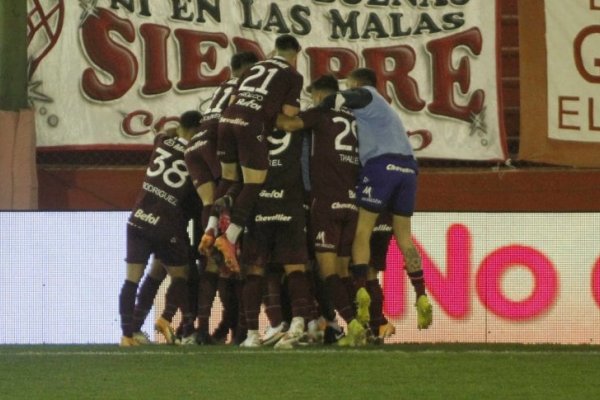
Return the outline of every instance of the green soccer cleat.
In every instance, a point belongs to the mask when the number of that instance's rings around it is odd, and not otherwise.
[[[135,347],[140,345],[136,340],[131,337],[122,336],[121,339],[119,346],[122,347]]]
[[[370,318],[370,312],[369,310],[371,302],[371,299],[369,294],[365,288],[361,288],[357,290],[355,302],[356,300],[357,307],[356,318],[360,323],[364,325],[368,325]]]
[[[422,294],[417,300],[415,306],[417,310],[417,326],[419,330],[423,329],[427,329],[432,323],[432,307],[427,296]]]
[[[348,325],[347,334],[342,338],[338,340],[337,345],[343,347],[353,347],[366,345],[366,329],[357,319],[353,319]]]
[[[152,344],[152,343],[147,333],[143,332],[144,331],[140,331],[138,332],[134,332],[132,337],[138,344],[143,345],[148,345]]]

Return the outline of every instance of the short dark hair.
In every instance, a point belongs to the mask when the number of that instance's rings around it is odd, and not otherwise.
[[[190,129],[197,128],[200,124],[202,118],[202,114],[195,110],[191,110],[185,112],[180,116],[179,121],[181,127],[185,129]]]
[[[330,74],[326,74],[313,81],[310,86],[307,87],[307,90],[310,94],[314,90],[323,90],[332,91],[336,92],[339,91],[339,87],[338,80],[334,76]]]
[[[294,36],[288,34],[285,34],[278,36],[275,42],[275,46],[277,50],[284,51],[293,51],[297,53],[301,51],[301,47],[298,41]]]
[[[365,85],[376,86],[377,82],[377,78],[376,74],[374,70],[369,68],[359,68],[352,71],[349,75],[349,77]]]
[[[233,55],[231,59],[230,65],[233,70],[238,70],[244,66],[254,64],[259,61],[257,56],[254,52],[248,51],[242,51],[244,52],[239,52]]]

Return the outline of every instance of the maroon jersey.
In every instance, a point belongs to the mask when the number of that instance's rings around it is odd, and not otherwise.
[[[195,197],[196,193],[189,178],[184,159],[184,152],[187,144],[186,140],[162,133],[156,136],[154,143],[155,148],[148,166],[142,188],[128,222],[132,226],[166,235],[176,233],[185,232],[191,211],[185,209],[184,204],[190,204],[190,197]]]
[[[237,78],[232,78],[219,86],[214,92],[209,106],[204,112],[202,120],[197,134],[192,137],[185,154],[185,159],[190,176],[195,187],[197,187],[207,182],[217,180],[221,175],[221,170],[220,163],[217,157],[217,139],[218,123],[222,112],[228,105],[232,94],[237,84]]]
[[[301,134],[285,132],[277,130],[268,137],[269,147],[269,167],[266,180],[261,189],[256,209],[257,214],[264,216],[271,216],[280,215],[280,220],[275,217],[271,221],[280,222],[287,222],[297,219],[299,214],[304,215],[303,206],[304,191],[302,179],[301,159],[303,138]],[[256,222],[271,222],[267,220]]]
[[[264,131],[270,132],[274,124],[275,118],[285,104],[296,107],[300,107],[300,94],[303,82],[303,78],[283,57],[276,57],[259,62],[250,68],[240,77],[238,86],[234,94],[237,98],[224,112],[222,122],[235,121],[261,121],[264,125]]]
[[[339,111],[313,108],[303,112],[299,116],[303,121],[306,128],[313,130],[310,163],[310,173],[311,189],[313,197],[325,200],[354,203],[355,196],[354,191],[359,170],[358,143],[356,135],[356,122],[351,112],[345,108]]]

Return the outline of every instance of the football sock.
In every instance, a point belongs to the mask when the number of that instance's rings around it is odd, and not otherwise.
[[[208,326],[211,310],[216,293],[218,276],[216,273],[205,271],[200,275],[198,285],[198,308],[197,313],[198,327],[208,332]]]
[[[327,290],[331,293],[334,305],[340,316],[348,323],[355,318],[355,311],[351,300],[348,295],[347,289],[341,279],[337,274],[329,276],[325,279],[325,283]]]
[[[128,280],[125,280],[120,293],[119,300],[119,311],[121,319],[121,327],[123,336],[132,337],[133,331],[133,315],[135,304],[135,298],[138,286],[138,284]]]
[[[248,275],[245,282],[243,290],[243,295],[244,311],[247,329],[250,330],[258,330],[259,326],[258,321],[262,299],[262,285],[263,277],[256,275]]]
[[[151,309],[156,295],[163,280],[157,280],[147,274],[140,287],[135,306],[133,317],[133,332],[139,332],[147,317],[147,316]]]
[[[379,327],[387,322],[383,315],[383,301],[384,299],[383,292],[378,279],[368,280],[366,283],[366,288],[369,294],[371,299],[370,310],[370,325],[373,333],[377,335]]]
[[[234,243],[236,243],[239,236],[242,231],[242,226],[234,223],[231,223],[227,229],[225,233],[226,236],[229,242]]]
[[[366,264],[356,264],[352,266],[351,265],[350,269],[352,272],[356,288],[358,289],[366,286],[367,275],[368,269],[368,265]]]
[[[173,278],[165,296],[165,308],[162,314],[162,318],[166,319],[167,321],[171,322],[178,308],[181,308],[183,319],[183,335],[187,336],[193,332],[193,317],[189,310],[188,297],[188,291],[187,280],[183,278]]]
[[[231,218],[231,225],[237,225],[241,232],[241,227],[245,226],[246,222],[256,203],[257,202],[259,193],[262,187],[262,184],[257,184],[245,183],[243,186],[241,191],[234,202]],[[237,234],[235,240],[231,240],[228,227],[227,236],[231,243],[235,243],[237,240]],[[238,236],[239,232],[237,232]]]
[[[425,295],[424,277],[423,270],[419,270],[419,271],[407,273],[411,283],[414,288],[416,295],[418,299],[421,295]]]
[[[317,278],[315,280],[315,295],[318,307],[318,313],[323,316],[327,320],[334,320],[336,316],[335,307],[333,303],[333,293],[327,286],[324,280]],[[340,280],[340,285],[345,288],[345,284]]]
[[[345,287],[349,297],[353,301],[356,295],[357,289],[353,280],[352,277],[348,276],[349,277],[342,277],[341,279]]]
[[[214,217],[214,226],[209,226],[209,221],[211,217],[211,215],[213,204],[208,204],[210,205],[204,205],[202,209],[201,222],[204,231],[205,230],[209,228],[216,228],[218,220],[218,218]]]
[[[238,313],[238,300],[236,295],[234,286],[237,282],[231,278],[219,277],[217,285],[218,287],[218,291],[222,306],[221,324],[225,325],[229,329],[234,329],[237,323]]]
[[[288,282],[288,288],[291,302],[292,314],[293,317],[303,317],[307,321],[311,320],[312,314],[311,297],[308,283],[305,274],[300,271],[295,271],[287,276]]]
[[[230,179],[221,178],[216,188],[215,193],[215,200],[220,198],[224,196],[228,191],[237,181],[229,180]],[[215,215],[219,213],[216,213],[212,215]]]
[[[265,312],[270,322],[270,325],[274,327],[279,326],[282,322],[281,297],[281,276],[278,274],[268,274],[266,278],[266,291],[263,297],[263,301],[265,305]]]

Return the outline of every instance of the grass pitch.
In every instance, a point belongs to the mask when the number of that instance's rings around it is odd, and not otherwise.
[[[411,345],[404,344],[352,349],[324,347],[279,351],[268,349],[247,350],[229,346],[203,347],[175,347],[159,345],[130,349],[121,349],[114,345],[96,346],[0,346],[0,399],[216,399],[221,400],[244,399],[345,399],[411,399],[594,399],[600,397],[600,347],[582,346],[464,345]]]

